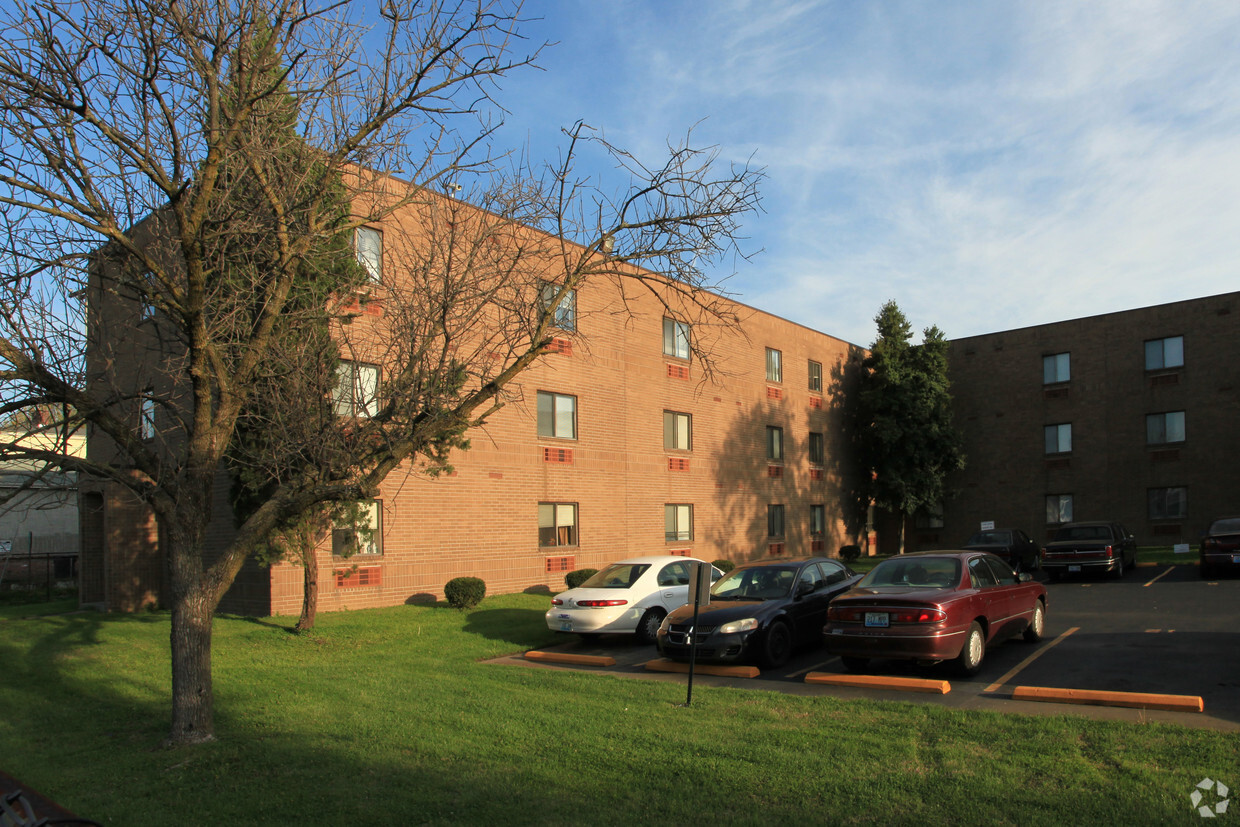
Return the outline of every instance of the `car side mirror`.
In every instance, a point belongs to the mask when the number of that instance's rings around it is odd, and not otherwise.
[[[798,598],[814,592],[814,584],[806,582],[798,582],[795,592],[795,596]]]

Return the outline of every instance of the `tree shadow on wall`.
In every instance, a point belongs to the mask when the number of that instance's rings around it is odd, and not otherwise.
[[[860,493],[853,428],[856,389],[864,351],[854,346],[847,355],[830,368],[820,407],[811,407],[808,396],[797,389],[779,400],[765,399],[742,412],[723,438],[715,470],[720,519],[710,532],[710,538],[727,558],[738,564],[778,554],[782,556],[836,555],[841,545],[856,543],[865,525],[866,510]],[[768,446],[768,428],[782,428],[783,460],[771,457]],[[769,523],[770,506],[783,506],[783,534],[771,535]],[[811,532],[811,506],[823,505],[824,531],[818,535]],[[810,434],[823,435],[822,462],[810,462]]]

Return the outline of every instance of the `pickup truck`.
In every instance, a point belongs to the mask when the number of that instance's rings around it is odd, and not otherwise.
[[[1104,572],[1118,579],[1123,577],[1125,571],[1136,565],[1136,542],[1134,536],[1117,522],[1074,522],[1065,524],[1058,529],[1053,540],[1045,545],[1042,557],[1042,566],[1051,580],[1057,580],[1065,575]]]

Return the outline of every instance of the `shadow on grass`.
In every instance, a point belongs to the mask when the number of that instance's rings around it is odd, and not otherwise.
[[[543,611],[536,609],[503,608],[473,610],[468,617],[463,630],[467,633],[479,635],[490,640],[501,641],[527,648],[546,645],[548,641],[553,639],[553,633],[547,629]]]

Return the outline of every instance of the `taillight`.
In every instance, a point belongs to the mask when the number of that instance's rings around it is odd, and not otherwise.
[[[1104,550],[1108,558],[1112,558],[1114,556],[1113,551],[1113,546],[1107,545]]]
[[[580,607],[609,607],[622,606],[627,604],[627,600],[579,600],[576,604]]]
[[[893,612],[889,613],[890,622],[911,623],[932,623],[939,622],[945,619],[946,613],[941,610],[931,609],[916,609]]]
[[[1208,549],[1221,546],[1221,542],[1215,538],[1204,538],[1201,543],[1202,550]]]
[[[555,606],[559,606],[563,605],[563,600],[559,598],[552,598],[551,605]]]

